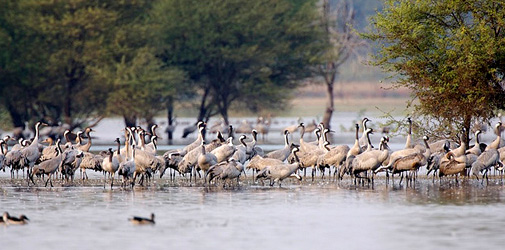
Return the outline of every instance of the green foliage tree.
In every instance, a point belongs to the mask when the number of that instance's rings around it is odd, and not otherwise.
[[[60,1],[44,1],[34,2],[33,7],[39,10],[33,20],[40,35],[44,40],[44,45],[50,55],[45,63],[46,77],[46,90],[44,95],[39,97],[40,100],[56,107],[63,107],[56,113],[54,118],[59,118],[61,112],[64,122],[69,124],[73,127],[78,126],[90,117],[96,117],[106,108],[103,101],[106,97],[107,91],[100,91],[103,84],[95,80],[90,71],[90,67],[102,65],[107,41],[107,33],[118,17],[117,11],[110,7],[105,2],[80,0]]]
[[[25,121],[42,119],[54,124],[62,119],[73,128],[109,114],[123,115],[127,123],[133,120],[129,125],[134,125],[137,117],[152,121],[154,115],[166,106],[165,102],[177,94],[176,87],[184,78],[184,74],[173,67],[166,67],[155,55],[152,42],[154,33],[147,15],[151,6],[151,1],[144,0],[124,1],[96,1],[74,0],[65,1],[33,0],[2,0],[4,8],[0,8],[0,78],[2,103],[10,115],[15,126],[23,126]]]
[[[160,39],[158,48],[166,65],[179,65],[188,73],[191,80],[195,82],[201,94],[199,120],[207,120],[211,115],[220,114],[228,123],[228,110],[239,100],[247,108],[257,111],[274,104],[277,109],[286,101],[298,81],[311,73],[307,67],[320,48],[320,44],[315,43],[320,33],[316,23],[318,16],[316,1],[262,0],[258,1],[238,0],[223,1],[219,0],[200,1],[196,0],[161,0],[153,9],[152,16],[159,29]]]
[[[142,118],[151,126],[154,122],[154,116],[167,107],[172,100],[180,93],[180,88],[185,80],[185,73],[175,67],[166,67],[156,55],[154,47],[156,34],[148,15],[149,11],[152,6],[152,1],[139,0],[123,3],[116,3],[117,17],[113,27],[109,28],[110,37],[106,47],[108,56],[104,58],[105,64],[93,69],[96,74],[102,78],[112,90],[106,101],[108,113],[123,116],[126,126],[135,126],[138,119]]]
[[[471,125],[477,122],[488,122],[496,110],[504,108],[505,102],[504,80],[505,72],[505,2],[480,0],[462,1],[458,0],[424,1],[403,0],[399,1],[387,0],[382,11],[371,19],[374,30],[364,36],[380,43],[374,64],[393,74],[396,87],[408,87],[412,92],[414,102],[408,103],[414,108],[412,116],[420,118],[422,131],[436,136],[448,135],[456,139],[464,128],[465,137],[468,142]]]
[[[2,8],[0,8],[0,89],[1,103],[9,115],[15,127],[24,127],[25,121],[29,121],[33,117],[41,118],[48,109],[44,108],[44,105],[36,102],[39,93],[43,92],[43,76],[44,70],[43,66],[40,62],[46,60],[48,56],[47,52],[41,44],[42,42],[31,19],[37,12],[29,6],[33,1],[2,0],[1,2]]]
[[[110,77],[114,91],[108,98],[108,106],[113,114],[121,115],[124,119],[127,126],[135,126],[137,118],[143,118],[152,125],[154,116],[160,111],[167,108],[167,103],[173,99],[177,94],[177,88],[185,79],[185,75],[183,71],[174,68],[170,69],[163,68],[163,63],[147,48],[137,50],[137,54],[129,62],[124,59],[115,65],[113,71],[114,75]]]

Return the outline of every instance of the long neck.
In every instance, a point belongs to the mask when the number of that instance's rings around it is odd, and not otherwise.
[[[285,133],[285,146],[288,147],[289,145],[288,137],[288,133]]]
[[[109,151],[109,162],[113,163],[112,162],[113,153],[110,149]]]
[[[152,139],[152,143],[154,147],[155,152],[157,149],[157,141],[156,143],[157,138],[156,140],[157,137],[155,137]]]
[[[300,162],[299,158],[297,154],[297,151],[294,151],[293,154],[296,162],[299,164]]]
[[[4,149],[4,145],[3,147],[4,143],[2,140],[0,143],[0,150],[2,155],[3,155],[5,154]]]
[[[145,148],[145,136],[143,132],[141,132],[137,135],[139,136],[139,140],[141,148],[143,151]]]
[[[151,128],[152,137],[153,136],[157,136],[156,131],[157,125],[153,125]]]
[[[428,140],[427,139],[423,139],[425,146],[427,149],[430,149],[430,147],[428,143]]]
[[[199,141],[203,141],[203,128],[199,128],[199,131],[197,140]]]
[[[410,119],[408,120],[409,124],[409,129],[406,141],[405,148],[410,148],[412,147],[411,142],[412,124],[411,120]]]
[[[39,125],[41,124],[37,123],[35,126],[35,135],[34,139],[30,145],[36,145],[38,144],[39,134]]]
[[[90,131],[87,131],[86,134],[88,138],[87,144],[86,145],[87,147],[91,147],[92,141],[90,140],[92,140],[90,135]]]
[[[476,145],[480,144],[480,138],[479,140],[480,132],[476,132],[476,136],[475,134],[476,138]]]
[[[127,156],[130,155],[130,147],[129,143],[130,145],[129,141],[130,139],[128,130],[125,127],[125,144],[126,154]]]
[[[59,154],[60,156],[62,153],[62,151],[59,140],[56,142],[57,150],[57,151]]]
[[[411,135],[412,133],[412,122],[413,121],[409,120],[409,130],[408,134]]]
[[[70,143],[69,142],[71,143],[70,136],[69,138],[69,133],[70,132],[66,133],[65,134],[66,143]]]
[[[120,143],[118,139],[117,144],[117,154],[120,155]]]
[[[232,137],[233,135],[233,128],[230,124],[228,131],[228,137]]]
[[[359,140],[358,134],[359,130],[359,129],[356,125],[355,138],[358,142]]]
[[[370,133],[367,132],[366,134],[367,138],[367,142],[368,146],[367,144],[367,149],[372,149],[373,147],[373,146],[370,139]]]

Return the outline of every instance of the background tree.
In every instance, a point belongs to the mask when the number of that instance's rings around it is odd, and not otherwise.
[[[372,18],[373,31],[364,36],[379,42],[379,52],[374,63],[393,75],[396,87],[407,87],[412,91],[413,101],[408,104],[414,107],[413,116],[417,117],[425,131],[433,136],[447,135],[457,138],[457,134],[464,128],[466,141],[472,124],[476,122],[489,122],[495,111],[504,107],[505,93],[504,89],[505,61],[505,3],[501,1],[472,0],[468,1],[449,0],[437,1],[390,1],[385,1],[384,10]]]
[[[228,124],[228,111],[238,99],[250,110],[259,110],[272,104],[279,108],[288,99],[291,90],[298,84],[298,80],[308,76],[310,72],[307,66],[320,48],[315,42],[320,34],[315,22],[318,17],[315,1],[262,0],[258,1],[236,0],[225,1],[211,0],[203,4],[196,0],[163,0],[153,8],[153,17],[159,25],[159,32],[162,36],[159,49],[163,51],[162,58],[169,65],[180,65],[197,85],[201,96],[198,120],[207,120],[210,116],[219,113]]]
[[[38,14],[34,18],[39,34],[44,40],[43,46],[47,49],[49,55],[48,60],[44,63],[47,76],[45,80],[51,84],[46,86],[46,90],[39,100],[54,106],[56,111],[53,118],[57,121],[61,114],[65,123],[69,124],[73,128],[79,126],[90,118],[98,117],[105,108],[106,91],[102,89],[103,83],[94,80],[89,67],[103,65],[103,59],[106,52],[107,32],[114,24],[118,17],[116,10],[106,3],[101,4],[96,1],[77,0],[63,1],[43,1],[35,2],[33,8],[39,8]]]
[[[151,126],[154,122],[154,117],[162,110],[166,109],[166,103],[177,94],[177,85],[184,81],[185,76],[182,71],[175,69],[164,69],[161,61],[150,51],[146,49],[137,50],[136,56],[127,62],[124,58],[121,62],[116,64],[114,70],[115,75],[111,78],[114,91],[107,100],[111,113],[121,115],[124,119],[126,126],[135,126],[138,118],[143,118]]]
[[[152,5],[152,1],[137,0],[133,1],[112,3],[111,8],[117,11],[117,17],[114,26],[109,29],[110,36],[106,47],[108,56],[104,58],[105,63],[94,69],[94,73],[102,78],[101,82],[107,82],[111,91],[106,100],[108,113],[122,116],[126,126],[136,126],[138,119],[143,119],[150,125],[154,124],[154,116],[165,109],[179,91],[186,74],[174,67],[166,67],[160,59],[156,57],[155,44],[156,31],[148,15]]]
[[[354,6],[346,0],[341,0],[336,2],[333,7],[328,0],[324,0],[322,4],[322,23],[324,30],[324,36],[325,42],[329,44],[327,50],[323,52],[320,59],[322,62],[317,68],[317,73],[322,76],[326,87],[327,97],[328,98],[322,122],[327,128],[331,128],[330,123],[334,109],[334,86],[338,76],[340,67],[348,60],[351,55],[357,55],[356,49],[365,45],[364,41],[358,35],[352,28],[355,22],[355,13]]]
[[[44,82],[44,65],[39,62],[47,60],[48,54],[41,39],[33,22],[32,17],[36,15],[37,10],[30,7],[34,1],[26,1],[4,0],[0,9],[0,93],[2,106],[8,113],[14,127],[20,127],[24,128],[25,122],[34,119],[40,119],[44,117],[45,109],[41,103],[37,101],[40,92],[43,92]]]

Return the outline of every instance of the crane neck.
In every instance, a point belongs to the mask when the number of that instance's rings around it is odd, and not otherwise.
[[[356,124],[355,139],[358,140],[359,140],[358,134],[359,130],[359,126]]]
[[[285,134],[285,138],[284,139],[285,143],[285,147],[289,147],[289,142],[288,135],[290,134],[286,133]]]
[[[40,122],[36,122],[38,123],[35,126],[35,136],[33,141],[32,141],[30,145],[37,145],[38,143],[39,136],[39,132]]]
[[[120,155],[120,141],[118,140],[116,141],[117,145],[117,154]]]
[[[91,134],[90,136],[90,131],[88,130],[86,131],[86,135],[88,138],[88,140],[86,145],[90,147],[92,143]]]
[[[371,134],[367,131],[366,135],[367,139],[367,144],[368,142],[367,149],[371,149],[374,148],[371,142],[370,137],[369,135]]]
[[[58,154],[61,155],[63,151],[62,151],[60,143],[60,140],[57,140],[56,145]]]

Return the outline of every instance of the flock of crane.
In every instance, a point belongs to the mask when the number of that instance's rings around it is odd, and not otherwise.
[[[318,139],[308,142],[304,141],[305,125],[300,122],[301,135],[298,143],[289,143],[289,130],[284,130],[284,147],[266,154],[257,142],[257,131],[252,129],[252,141],[242,134],[239,138],[239,145],[233,145],[233,126],[229,127],[228,139],[221,132],[217,132],[216,139],[206,143],[204,137],[206,126],[205,122],[199,122],[197,139],[183,148],[168,151],[158,156],[156,124],[148,132],[140,127],[125,127],[124,132],[124,142],[116,138],[117,149],[110,148],[97,154],[90,152],[92,141],[90,133],[94,131],[90,127],[78,133],[74,142],[69,138],[70,130],[64,132],[65,144],[58,139],[54,145],[50,138],[40,142],[39,130],[43,123],[39,122],[35,125],[35,137],[30,141],[21,139],[9,150],[8,143],[15,140],[8,135],[0,140],[0,169],[11,168],[11,178],[18,177],[17,171],[26,169],[28,185],[42,181],[53,186],[52,180],[59,177],[68,182],[73,182],[75,173],[79,170],[83,179],[88,179],[86,170],[103,171],[105,189],[109,177],[112,190],[116,173],[121,177],[121,187],[132,187],[137,183],[144,186],[157,172],[162,178],[167,168],[170,173],[170,180],[175,180],[177,173],[184,176],[189,175],[189,181],[197,181],[197,175],[207,185],[213,181],[231,185],[250,169],[254,180],[269,180],[270,185],[281,184],[284,179],[292,177],[302,181],[301,169],[305,177],[307,168],[312,168],[312,182],[318,171],[323,179],[327,168],[329,176],[341,181],[347,174],[356,182],[373,184],[374,176],[384,172],[387,181],[396,174],[401,175],[400,183],[405,175],[408,183],[415,181],[419,168],[426,166],[428,176],[432,172],[434,177],[455,176],[458,183],[458,176],[474,176],[478,179],[488,180],[488,175],[493,168],[502,174],[505,149],[501,136],[504,126],[499,121],[494,128],[497,138],[488,145],[479,141],[480,130],[476,132],[474,146],[466,145],[463,139],[459,145],[446,139],[428,143],[429,138],[425,136],[422,142],[414,142],[411,135],[412,121],[408,118],[409,128],[405,148],[393,152],[388,145],[389,139],[386,135],[381,138],[378,149],[374,147],[369,136],[374,131],[366,125],[370,120],[365,117],[362,121],[363,135],[359,137],[359,124],[354,125],[356,129],[354,145],[330,145],[328,133],[333,132],[319,123],[314,131]],[[88,138],[85,144],[83,135]],[[150,143],[145,141],[149,135]]]

